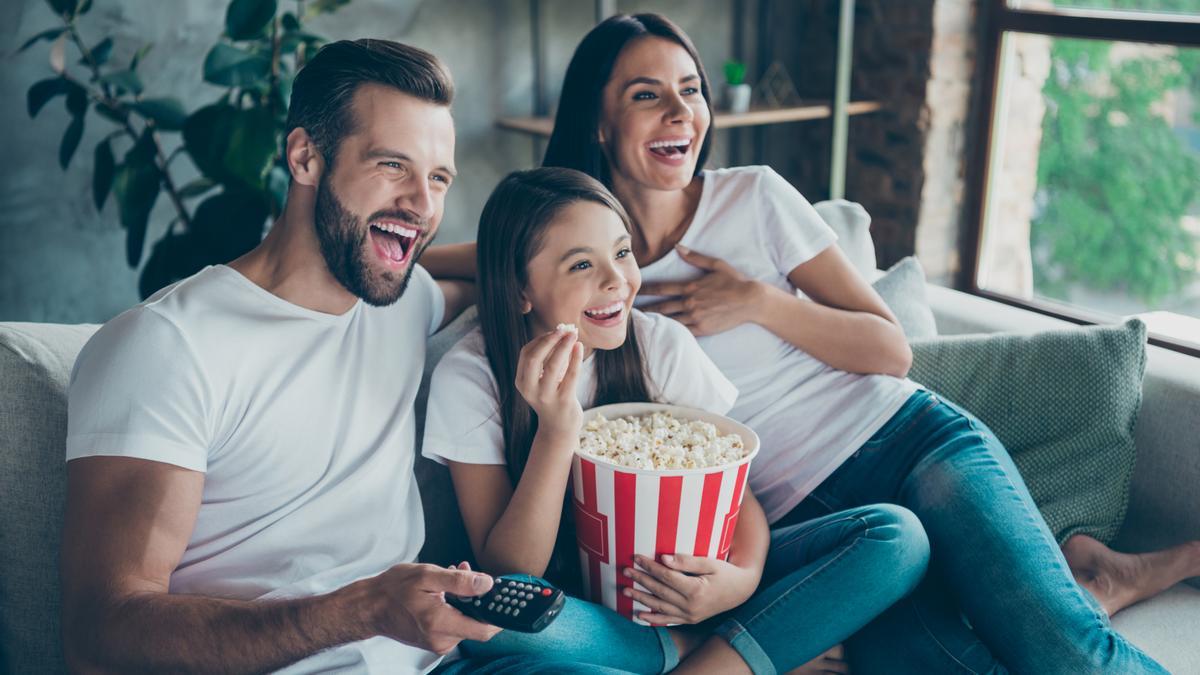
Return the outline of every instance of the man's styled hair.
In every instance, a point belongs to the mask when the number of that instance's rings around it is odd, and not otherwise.
[[[324,46],[299,72],[294,81],[287,118],[285,134],[290,134],[296,127],[304,128],[322,155],[327,165],[333,166],[341,139],[355,131],[357,123],[351,107],[354,94],[360,85],[373,83],[390,87],[421,100],[448,107],[453,101],[454,86],[449,72],[435,55],[421,49],[392,41],[378,39],[339,40]]]

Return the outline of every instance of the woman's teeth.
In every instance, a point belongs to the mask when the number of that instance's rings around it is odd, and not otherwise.
[[[670,140],[656,141],[652,142],[647,146],[650,151],[662,155],[669,155],[685,153],[690,146],[691,140]]]
[[[584,314],[592,318],[601,319],[607,319],[617,314],[624,309],[624,303],[620,300],[607,306],[585,310]]]

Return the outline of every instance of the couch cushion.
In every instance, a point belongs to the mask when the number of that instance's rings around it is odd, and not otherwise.
[[[1118,631],[1156,660],[1170,672],[1180,675],[1187,673],[1195,674],[1200,672],[1200,591],[1187,585],[1180,584],[1151,599],[1133,606],[1117,614],[1111,623]]]
[[[924,271],[916,257],[908,256],[899,261],[873,282],[872,286],[895,315],[909,340],[929,338],[938,335],[937,326],[926,295],[926,280]]]
[[[0,427],[0,513],[5,514],[0,538],[0,672],[58,672],[64,669],[59,636],[59,609],[58,554],[65,493],[66,388],[76,355],[98,326],[13,323],[0,323]]]
[[[821,201],[813,204],[815,210],[837,235],[839,247],[859,273],[869,279],[876,266],[875,251],[869,228],[871,220],[870,216],[861,204],[842,199]]]
[[[1134,460],[1134,430],[1141,399],[1141,385],[1145,362],[1146,325],[1135,319],[1122,325],[1079,327],[1025,334],[964,335],[913,342],[914,362],[910,377],[974,413],[993,430],[1010,451],[1046,521],[1060,541],[1080,531],[1109,543],[1119,530],[1126,511]]]

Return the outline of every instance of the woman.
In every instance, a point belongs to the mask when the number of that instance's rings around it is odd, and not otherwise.
[[[700,345],[742,394],[730,415],[755,428],[764,441],[750,480],[774,528],[863,503],[890,502],[909,507],[923,521],[933,550],[929,575],[914,596],[896,605],[849,641],[849,655],[855,672],[1165,672],[1113,630],[1090,596],[1080,588],[1003,446],[978,419],[905,379],[912,355],[893,315],[832,244],[835,238],[803,197],[767,168],[701,170],[711,147],[710,85],[688,36],[661,16],[612,16],[583,39],[568,68],[545,164],[579,169],[602,180],[623,203],[633,222],[633,250],[644,275],[643,296],[660,296],[645,308],[676,317],[700,337]],[[469,274],[462,248],[428,257],[436,275]],[[1154,584],[1108,593],[1096,588],[1101,603],[1112,613]],[[1114,553],[1088,545],[1094,559],[1111,562]]]

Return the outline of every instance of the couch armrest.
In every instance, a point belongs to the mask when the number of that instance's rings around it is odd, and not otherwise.
[[[1137,453],[1129,510],[1115,545],[1122,550],[1145,551],[1192,539],[1200,539],[1200,358],[1148,345],[1142,404],[1135,434]],[[928,285],[927,294],[940,334],[950,334],[1007,331],[1030,331],[1069,327],[1069,322],[946,288]]]

